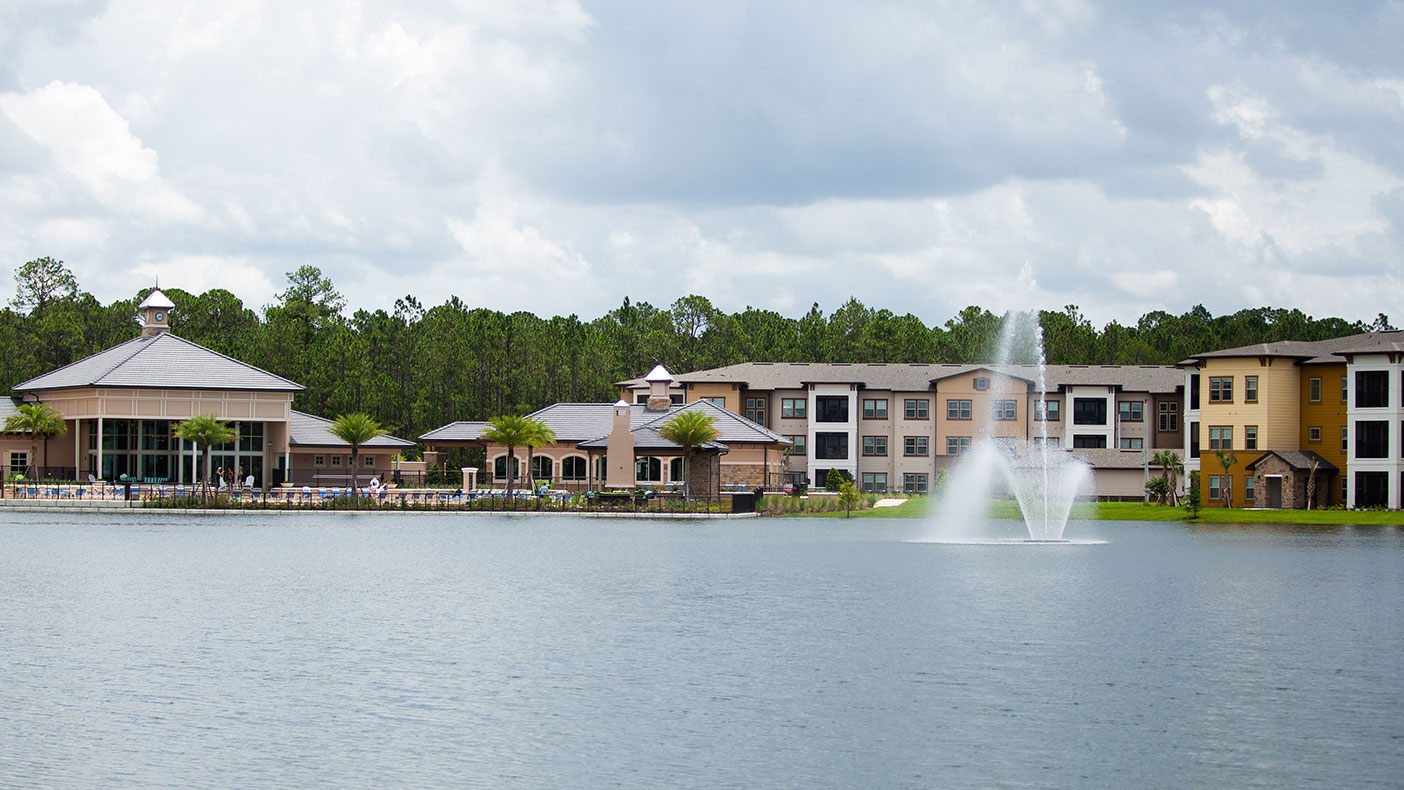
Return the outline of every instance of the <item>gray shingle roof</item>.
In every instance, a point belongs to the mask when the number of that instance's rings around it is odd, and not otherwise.
[[[751,390],[803,389],[809,383],[857,383],[868,389],[896,391],[922,391],[930,389],[933,381],[981,370],[997,371],[1033,382],[1038,380],[1038,367],[1033,365],[887,363],[787,363],[752,362],[677,375],[676,381],[688,384],[722,382],[744,383]],[[1172,366],[1091,365],[1050,365],[1045,367],[1045,379],[1050,392],[1062,387],[1085,385],[1113,385],[1127,391],[1141,391],[1159,394],[1173,393],[1184,383],[1184,373]],[[640,387],[646,383],[641,379],[630,379],[619,386]]]
[[[183,389],[297,392],[305,387],[166,332],[147,337],[136,338],[15,386],[12,390],[19,392],[86,387]]]
[[[292,411],[289,424],[290,444],[297,447],[325,447],[350,448],[349,444],[338,438],[330,431],[331,421],[297,411]],[[362,444],[362,448],[392,448],[414,447],[414,442],[388,435],[382,435]]]
[[[19,399],[7,396],[0,396],[0,426],[2,426],[5,420],[14,415],[18,414],[18,406],[22,403]]]
[[[430,443],[436,440],[453,441],[477,441],[488,428],[488,423],[483,421],[456,421],[425,433],[419,437],[419,441]]]
[[[1091,465],[1095,469],[1141,469],[1148,466],[1153,475],[1158,474],[1159,467],[1149,462],[1149,459],[1162,449],[1152,449],[1148,456],[1144,450],[1123,450],[1116,448],[1071,448],[1068,452]]]
[[[697,401],[691,404],[666,410],[647,410],[644,405],[630,404],[630,428],[636,435],[637,447],[643,428],[654,432],[675,414],[685,410],[700,410],[714,418],[720,443],[767,443],[790,444],[784,437],[709,401]],[[613,428],[613,404],[587,403],[559,403],[539,410],[528,415],[543,422],[554,431],[558,442],[571,442],[583,447],[603,446],[604,439]],[[435,441],[478,441],[489,426],[483,422],[455,422],[422,435],[419,440],[431,443]]]
[[[1291,468],[1297,470],[1309,470],[1314,462],[1318,464],[1318,471],[1331,472],[1339,471],[1336,466],[1318,454],[1312,451],[1269,450],[1244,467],[1250,471],[1255,470],[1259,464],[1270,456],[1276,456],[1281,459]]]
[[[1288,341],[1251,345],[1196,354],[1180,364],[1191,364],[1204,359],[1265,356],[1270,357],[1286,357],[1298,359],[1304,364],[1339,364],[1343,361],[1340,355],[1349,354],[1398,352],[1404,349],[1404,331],[1392,331],[1367,333],[1319,341]]]

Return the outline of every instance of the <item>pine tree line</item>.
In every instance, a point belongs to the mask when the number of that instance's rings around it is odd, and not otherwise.
[[[413,295],[397,300],[392,311],[356,309],[348,318],[345,300],[317,267],[305,266],[287,275],[287,288],[259,312],[221,288],[194,295],[175,288],[162,289],[176,305],[170,324],[177,335],[307,386],[294,400],[294,408],[327,418],[354,411],[371,414],[395,434],[411,438],[451,421],[524,413],[555,402],[601,402],[616,398],[615,382],[641,375],[659,362],[677,373],[751,361],[976,363],[990,361],[1004,318],[972,305],[939,326],[851,299],[826,316],[817,303],[799,319],[752,307],[736,313],[721,312],[702,296],[688,294],[664,309],[625,298],[620,306],[593,320],[469,307],[456,297],[427,310]],[[1131,327],[1112,322],[1099,330],[1074,307],[1039,313],[1050,364],[1171,364],[1206,350],[1285,340],[1318,340],[1391,327],[1382,313],[1371,323],[1334,318],[1316,319],[1294,310],[1259,307],[1216,318],[1200,305],[1179,316],[1160,311],[1145,314]],[[104,305],[82,290],[63,262],[41,257],[16,271],[16,299],[0,311],[0,375],[6,388],[139,335],[135,308],[150,290]]]

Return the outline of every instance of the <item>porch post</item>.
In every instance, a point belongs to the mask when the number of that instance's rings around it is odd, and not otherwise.
[[[97,431],[97,456],[96,471],[95,475],[98,479],[102,479],[103,471],[103,419],[101,415],[97,419],[96,433]]]
[[[75,481],[81,481],[81,454],[80,450],[81,444],[80,442],[82,418],[75,418],[74,423],[74,446],[75,454],[74,467],[75,471],[74,478]]]

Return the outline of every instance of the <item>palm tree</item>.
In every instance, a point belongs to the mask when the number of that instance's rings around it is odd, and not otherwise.
[[[66,435],[67,427],[62,415],[57,409],[42,403],[20,405],[17,409],[18,413],[7,418],[4,424],[3,431],[7,433],[29,433],[33,442],[30,467],[34,470],[34,477],[38,479],[38,446],[41,439],[44,443],[44,467],[47,467],[47,443],[49,438]]]
[[[218,419],[212,415],[201,415],[186,419],[176,426],[174,434],[177,438],[192,442],[202,449],[204,460],[204,472],[202,490],[202,503],[208,503],[209,482],[212,475],[212,462],[210,451],[212,446],[235,441],[238,437],[237,432],[227,423]]]
[[[499,416],[488,420],[488,430],[482,434],[481,438],[484,442],[506,445],[508,449],[507,460],[507,500],[511,501],[516,468],[515,449],[520,446],[532,448],[555,443],[555,432],[538,419],[522,416]]]
[[[1177,476],[1182,467],[1179,455],[1172,450],[1158,450],[1151,458],[1150,463],[1162,469],[1162,478],[1165,482],[1165,490],[1169,499],[1169,504],[1174,504],[1178,498],[1177,489]]]
[[[1231,450],[1217,450],[1215,453],[1216,457],[1224,471],[1224,479],[1222,489],[1222,498],[1224,503],[1224,507],[1231,507],[1231,494],[1232,478],[1230,473],[1230,469],[1236,462],[1236,457]]]
[[[658,429],[660,435],[683,448],[684,468],[684,501],[690,497],[690,456],[694,448],[716,440],[719,434],[714,424],[715,418],[699,410],[690,409],[679,412]]]
[[[358,412],[341,415],[330,424],[330,431],[338,438],[350,445],[352,453],[351,464],[352,479],[351,486],[357,507],[359,507],[359,494],[357,474],[360,446],[373,439],[386,433],[380,423],[365,413]]]

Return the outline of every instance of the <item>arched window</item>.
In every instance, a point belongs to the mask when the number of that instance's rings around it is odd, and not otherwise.
[[[683,459],[680,457],[671,460],[669,467],[669,480],[675,482],[680,482],[683,478]]]
[[[586,478],[587,474],[587,466],[585,458],[577,456],[571,456],[562,460],[561,473],[562,479],[569,480],[582,480]]]
[[[495,481],[505,481],[507,478],[507,455],[498,456],[494,461],[493,470],[493,477]],[[520,459],[517,459],[518,468],[515,470],[514,477],[520,477]]]
[[[662,465],[660,460],[655,457],[642,457],[637,459],[636,464],[636,481],[641,482],[660,482],[662,478]]]
[[[545,456],[534,456],[531,462],[531,473],[533,478],[539,480],[550,480],[553,476],[553,470],[554,464],[552,458]]]

